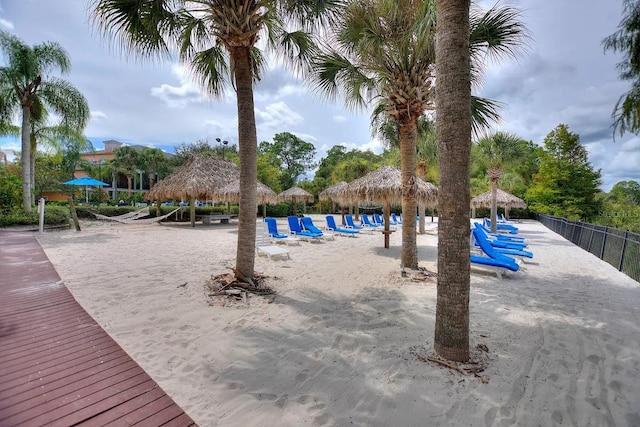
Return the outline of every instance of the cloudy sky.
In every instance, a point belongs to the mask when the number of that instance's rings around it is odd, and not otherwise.
[[[619,96],[627,90],[628,85],[618,80],[615,66],[620,57],[603,51],[601,40],[615,31],[622,15],[622,0],[582,0],[540,1],[512,0],[507,3],[520,9],[531,35],[526,53],[516,62],[497,64],[489,62],[483,85],[476,94],[503,102],[502,122],[495,125],[495,130],[504,130],[540,144],[548,133],[561,123],[567,124],[572,132],[577,133],[589,151],[591,164],[602,170],[604,191],[620,180],[640,180],[640,137],[629,135],[613,139],[610,126],[612,109]],[[180,65],[169,61],[152,63],[126,57],[92,29],[88,17],[89,0],[0,0],[0,29],[12,32],[31,45],[47,41],[57,41],[67,50],[72,62],[71,72],[66,76],[88,99],[93,114],[85,133],[100,150],[102,140],[115,139],[128,144],[148,145],[172,152],[175,146],[200,140],[220,138],[237,144],[237,125],[235,99],[231,93],[223,100],[207,100]],[[274,133],[290,132],[315,145],[319,159],[335,144],[381,153],[383,147],[370,135],[368,111],[356,112],[345,110],[341,104],[328,102],[308,92],[303,84],[282,68],[275,66],[256,87],[255,108],[259,141],[271,141]],[[2,139],[0,145],[1,150],[19,149],[19,142]],[[486,8],[494,3],[482,1]]]

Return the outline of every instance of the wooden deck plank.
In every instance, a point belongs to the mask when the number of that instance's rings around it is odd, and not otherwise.
[[[136,408],[124,416],[118,419],[104,425],[104,427],[117,427],[123,425],[132,426],[145,420],[163,410],[169,406],[171,402],[169,396],[160,396],[156,397],[141,395],[127,403],[130,405],[135,404]]]
[[[184,422],[189,422],[184,418],[187,417],[186,414],[181,414],[181,415],[171,420],[164,424],[162,424],[162,427],[186,427]],[[188,427],[195,425],[196,424],[193,424]]]
[[[0,390],[4,389],[4,384],[16,378],[25,378],[35,374],[39,376],[44,376],[65,369],[65,367],[72,367],[86,360],[91,360],[100,356],[102,348],[109,348],[113,345],[111,340],[97,334],[95,338],[85,342],[71,342],[78,346],[65,346],[64,344],[51,348],[45,348],[40,351],[36,349],[33,352],[33,358],[27,358],[22,365],[19,358],[16,363],[9,372],[3,373],[3,384],[0,385]]]
[[[102,425],[111,422],[121,426],[124,419],[150,426],[167,424],[182,427],[196,424],[108,335],[75,300],[58,275],[32,233],[0,231],[0,355],[0,426],[23,424],[30,426]]]
[[[151,427],[160,426],[165,424],[181,415],[180,409],[170,404],[170,402],[167,402],[167,406],[163,409],[159,411],[147,418],[143,419],[139,422],[133,425],[141,427]]]
[[[59,367],[55,366],[45,370],[32,372],[28,375],[16,377],[0,385],[0,396],[16,394],[22,391],[41,386],[50,382],[67,377],[76,373],[90,374],[96,370],[101,370],[108,362],[108,366],[114,366],[126,362],[128,355],[118,346],[111,345],[100,355],[90,354],[69,364]]]
[[[132,402],[136,397],[145,396],[152,401],[166,394],[151,380],[146,382],[119,392],[104,399],[102,395],[90,396],[95,400],[87,399],[94,407],[103,408],[102,413],[110,412],[115,409],[130,412],[129,408]],[[81,410],[68,414],[62,418],[56,419],[50,422],[52,426],[62,426],[74,425],[86,419],[85,415]],[[96,416],[89,425],[93,425],[102,426],[103,424]],[[87,402],[78,402],[84,404]]]
[[[55,381],[51,381],[45,384],[41,384],[34,382],[30,384],[26,384],[24,388],[14,393],[15,388],[11,390],[11,394],[5,398],[3,397],[5,407],[13,406],[35,398],[50,400],[52,397],[65,392],[65,390],[72,391],[80,388],[85,384],[90,384],[96,382],[100,382],[113,377],[114,382],[118,375],[123,375],[132,376],[143,371],[134,361],[122,359],[115,359],[102,364],[103,369],[90,369],[75,373],[69,376],[65,376]]]

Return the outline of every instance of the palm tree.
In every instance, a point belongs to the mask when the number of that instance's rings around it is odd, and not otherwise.
[[[168,168],[168,160],[164,153],[160,150],[155,148],[145,147],[139,155],[139,165],[147,174],[149,182],[149,188],[152,189],[160,173]]]
[[[497,226],[497,202],[496,197],[499,181],[504,174],[503,165],[520,157],[521,153],[522,142],[520,138],[506,132],[497,132],[493,134],[486,136],[476,142],[488,165],[487,172],[491,185],[491,210],[490,214],[491,226],[491,231],[495,233]]]
[[[139,152],[135,149],[129,146],[123,146],[118,148],[115,152],[114,158],[111,160],[115,169],[124,172],[127,178],[128,195],[130,198],[132,191],[132,186],[134,173],[139,162]]]
[[[81,153],[94,150],[92,143],[81,135],[77,134],[71,134],[66,138],[60,138],[58,147],[62,155],[62,168],[68,179],[73,179],[75,170],[82,164]],[[81,231],[80,226],[75,207],[73,192],[72,192],[69,199],[70,203],[70,211],[76,230]]]
[[[624,15],[618,27],[618,31],[603,40],[604,49],[623,53],[622,61],[617,64],[620,80],[631,81],[633,87],[625,94],[621,95],[614,108],[612,115],[614,121],[613,125],[614,133],[618,131],[621,136],[626,132],[636,133],[640,132],[640,44],[638,39],[640,35],[640,0],[624,0]]]
[[[355,0],[348,3],[316,64],[314,77],[316,88],[332,99],[343,93],[347,106],[356,108],[368,106],[369,101],[376,101],[376,111],[384,111],[387,120],[396,123],[400,149],[403,186],[402,205],[403,212],[416,213],[415,191],[416,179],[416,147],[418,120],[427,109],[433,109],[435,78],[435,58],[436,6],[434,0],[418,2],[410,0]],[[517,19],[518,13],[509,7],[494,7],[484,14],[474,14],[466,45],[470,50],[470,55],[479,61],[486,52],[511,54],[514,48],[519,46],[523,33],[523,26]],[[418,266],[415,221],[409,221],[403,224],[401,266],[414,269]],[[487,101],[481,104],[488,111],[495,103]],[[479,64],[469,78],[480,75]]]
[[[288,62],[304,66],[315,47],[310,31],[317,25],[323,26],[328,24],[341,0],[241,0],[137,0],[126,2],[114,0],[93,0],[93,14],[95,22],[105,33],[117,35],[123,45],[147,57],[166,56],[171,45],[179,46],[180,56],[190,67],[208,93],[213,96],[220,96],[231,86],[236,92],[238,117],[238,139],[240,163],[240,205],[235,275],[238,279],[250,281],[254,273],[255,257],[255,218],[257,207],[257,141],[254,106],[253,85],[258,79],[265,63],[262,53],[256,45],[259,39]]]
[[[86,139],[83,135],[81,130],[71,128],[67,123],[63,121],[59,124],[51,125],[48,120],[48,114],[46,110],[31,115],[30,150],[30,158],[31,188],[35,191],[35,162],[38,145],[59,151],[62,150],[63,141],[78,141],[79,146],[86,144]],[[35,205],[35,194],[32,190],[32,199],[31,203]]]
[[[159,177],[160,172],[168,170],[168,160],[164,153],[160,150],[155,148],[145,147],[140,154],[139,159],[139,167],[146,172],[149,180],[149,189],[153,188],[154,184]],[[156,215],[161,216],[161,207],[159,203],[156,206]]]
[[[32,116],[44,115],[44,111],[49,109],[61,117],[63,125],[80,132],[84,129],[89,119],[90,111],[86,100],[82,94],[67,81],[59,78],[51,77],[45,79],[51,71],[59,70],[63,74],[69,71],[70,61],[66,52],[58,43],[48,42],[30,47],[17,37],[4,31],[0,31],[0,47],[7,59],[7,65],[0,68],[0,87],[2,91],[2,117],[12,116],[10,112],[21,110],[22,114],[21,133],[22,154],[23,208],[26,212],[30,212],[32,207],[31,136],[31,122]]]
[[[436,47],[436,71],[438,78],[436,89],[436,132],[438,143],[438,156],[440,171],[440,184],[438,193],[439,213],[437,298],[434,349],[440,356],[456,361],[467,361],[469,357],[469,304],[470,282],[469,232],[469,165],[472,127],[471,112],[471,59],[469,53],[469,41],[470,23],[469,12],[470,0],[437,0],[438,29]]]

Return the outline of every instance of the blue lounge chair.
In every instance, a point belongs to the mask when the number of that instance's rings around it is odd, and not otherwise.
[[[474,229],[472,234],[474,242],[476,246],[481,246],[480,239],[490,245],[496,251],[504,255],[508,255],[513,257],[517,257],[520,259],[529,258],[533,258],[533,253],[525,250],[521,247],[513,245],[506,245],[501,241],[489,241],[484,233],[483,233],[482,229],[477,228]],[[502,243],[504,246],[498,246]]]
[[[505,269],[513,271],[519,271],[519,266],[516,260],[500,252],[479,235],[477,229],[473,229],[472,232],[474,239],[480,243],[480,248],[485,256],[471,254],[470,257],[472,263],[480,264],[497,268],[496,272],[499,277],[501,276],[501,269]]]
[[[331,215],[327,215],[326,218],[327,229],[340,234],[344,236],[354,236],[358,234],[359,230],[351,228],[338,227],[335,222],[335,218]]]
[[[380,226],[384,226],[384,219],[382,215],[378,214],[374,214],[373,216],[376,224],[379,224]],[[389,219],[389,225],[392,226],[396,226],[398,225],[397,222],[393,221],[391,217]]]
[[[306,231],[319,235],[319,237],[323,238],[327,240],[334,240],[334,236],[330,233],[325,233],[317,227],[314,224],[311,217],[301,217],[300,222],[301,226],[305,232]]]
[[[298,240],[294,237],[290,237],[285,234],[280,234],[277,228],[276,218],[267,217],[263,219],[267,226],[268,233],[274,240],[276,242],[282,242],[287,244],[294,243],[294,242],[299,244]]]
[[[515,242],[524,243],[525,239],[523,237],[511,235],[507,235],[498,233],[493,233],[488,229],[484,225],[474,221],[474,227],[479,228],[483,230],[487,236],[500,240],[503,240],[509,242]]]
[[[486,240],[493,246],[497,248],[512,249],[519,250],[523,250],[528,245],[523,242],[510,241],[502,239],[490,238],[481,227],[475,227],[475,229],[478,233],[478,235],[482,236]]]
[[[375,223],[371,222],[367,214],[362,214],[361,217],[361,225],[364,227],[374,228],[379,227],[379,225]]]
[[[313,233],[307,230],[303,230],[300,222],[297,216],[289,216],[287,217],[290,234],[306,240],[311,240],[309,239],[318,240],[321,238],[322,234]]]
[[[402,223],[401,219],[397,217],[395,213],[391,213],[391,217],[392,221],[399,225],[402,225]]]
[[[345,221],[345,225],[348,229],[349,228],[357,230],[361,230],[365,227],[358,225],[357,226],[354,222],[352,215],[348,215],[348,214],[344,216]]]
[[[512,234],[518,234],[518,228],[510,224],[506,224],[498,223],[496,225],[496,230],[499,231],[506,232]],[[483,218],[483,225],[488,228],[491,228],[491,223],[489,219],[487,218]]]

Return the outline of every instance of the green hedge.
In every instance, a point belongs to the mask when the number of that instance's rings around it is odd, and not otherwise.
[[[6,213],[0,214],[0,226],[31,225],[37,226],[39,223],[39,215],[35,207],[30,213],[26,213],[20,210],[17,210]],[[60,225],[69,224],[70,216],[69,210],[67,208],[59,206],[45,206],[44,224],[49,225]]]

